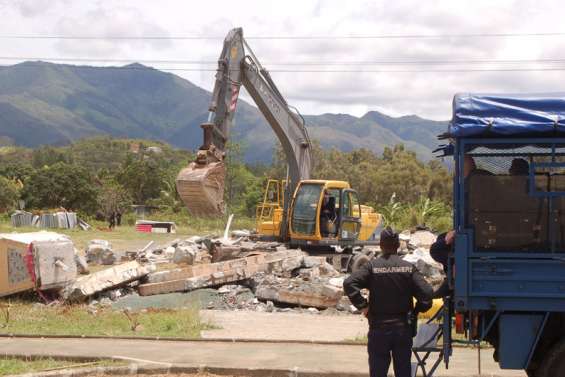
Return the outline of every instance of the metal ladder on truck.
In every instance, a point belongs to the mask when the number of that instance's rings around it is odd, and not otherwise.
[[[413,341],[412,353],[416,361],[412,363],[412,376],[415,377],[418,371],[421,371],[423,377],[432,377],[442,361],[445,361],[447,369],[449,357],[451,354],[451,334],[450,297],[444,298],[444,305],[428,320],[418,326],[418,332]]]

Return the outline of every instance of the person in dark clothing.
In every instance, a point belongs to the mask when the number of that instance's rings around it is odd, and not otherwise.
[[[335,197],[331,196],[328,191],[324,191],[324,195],[322,203],[322,207],[320,213],[320,220],[322,237],[335,236],[336,229],[335,225],[337,217],[336,208],[336,204]]]
[[[112,230],[115,228],[116,223],[116,219],[115,212],[112,212],[110,215],[108,220],[109,224],[109,229]]]
[[[519,176],[528,175],[529,173],[529,164],[525,159],[521,158],[514,158],[511,163],[511,167],[509,169],[509,173],[510,175]]]
[[[448,266],[449,256],[453,251],[454,239],[455,233],[452,229],[451,231],[440,234],[430,248],[430,255],[434,260],[442,265],[445,273],[448,274]],[[450,291],[447,278],[446,278],[437,290],[434,292],[433,297],[436,298],[441,298],[449,295]]]
[[[412,264],[401,259],[397,252],[400,244],[398,234],[388,227],[380,234],[380,243],[382,255],[370,261],[359,270],[350,275],[344,282],[344,290],[353,305],[361,311],[369,320],[368,349],[370,373],[370,377],[387,377],[392,355],[395,377],[411,377],[411,365],[412,331],[409,322],[413,312],[426,312],[432,305],[432,288],[424,279],[422,274]],[[369,289],[369,302],[364,298],[361,293],[362,289]],[[413,303],[413,296],[417,301],[415,309]]]

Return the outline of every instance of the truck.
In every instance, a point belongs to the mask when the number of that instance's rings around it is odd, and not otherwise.
[[[176,182],[177,190],[191,215],[205,217],[221,216],[226,211],[223,200],[225,169],[224,160],[241,87],[245,88],[274,132],[283,149],[287,164],[287,179],[282,181],[270,180],[266,188],[264,200],[257,209],[257,229],[260,237],[274,239],[305,250],[319,250],[344,252],[344,263],[348,268],[360,266],[368,261],[370,256],[361,250],[364,246],[377,243],[376,236],[382,224],[382,218],[372,207],[361,205],[356,191],[345,181],[311,179],[312,146],[304,120],[298,111],[287,103],[267,70],[262,66],[245,39],[241,28],[234,28],[227,34],[218,62],[218,67],[210,105],[208,121],[201,125],[204,135],[204,141],[197,153],[196,159],[178,173]]]
[[[444,156],[453,156],[454,246],[447,267],[447,279],[451,292],[446,296],[443,317],[443,359],[448,366],[453,344],[461,341],[452,338],[452,328],[467,335],[463,342],[477,344],[488,342],[493,346],[493,356],[502,369],[522,369],[531,377],[550,377],[565,376],[565,93],[521,95],[457,94],[453,101],[453,116],[447,132],[440,138],[449,142],[439,147]]]

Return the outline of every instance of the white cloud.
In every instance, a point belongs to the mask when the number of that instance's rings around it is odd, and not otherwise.
[[[246,36],[299,36],[431,34],[449,35],[499,33],[563,32],[561,17],[565,8],[560,1],[477,0],[470,2],[441,0],[423,3],[417,0],[347,2],[340,0],[291,0],[276,2],[258,0],[190,2],[178,0],[135,0],[82,2],[63,0],[27,0],[15,1],[0,0],[0,5],[7,16],[0,26],[0,35],[21,34],[108,36],[189,35],[224,36],[231,27],[242,26]],[[271,72],[277,84],[288,100],[306,114],[336,112],[360,115],[371,109],[382,110],[394,115],[416,114],[437,119],[450,118],[452,96],[457,92],[532,92],[565,91],[561,80],[562,72],[434,72],[342,73],[283,73],[276,70],[301,69],[390,70],[452,69],[470,67],[466,65],[429,66],[425,65],[323,66],[281,66],[276,63],[396,60],[448,60],[565,58],[563,37],[452,38],[408,39],[248,40],[257,56]],[[216,61],[222,46],[222,40],[127,41],[105,40],[99,41],[3,40],[4,54],[16,56],[75,57],[212,61]],[[174,72],[210,90],[214,79],[214,72]],[[182,66],[188,68],[216,68],[213,64]],[[474,65],[470,68],[493,68],[501,65]],[[155,67],[168,68],[172,64],[156,64]],[[524,63],[507,66],[523,67]]]

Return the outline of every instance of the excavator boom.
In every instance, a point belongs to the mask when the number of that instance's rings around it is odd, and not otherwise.
[[[300,181],[310,177],[311,165],[311,144],[302,117],[291,109],[281,94],[268,73],[260,64],[243,37],[243,29],[237,28],[228,32],[218,63],[218,68],[210,106],[208,122],[201,125],[204,132],[204,142],[197,153],[196,159],[177,176],[177,191],[192,215],[202,217],[213,217],[221,215],[226,211],[223,199],[224,189],[226,144],[229,139],[229,133],[232,126],[241,84],[245,87],[275,133],[283,148],[288,164],[288,180],[287,193],[292,193]]]

